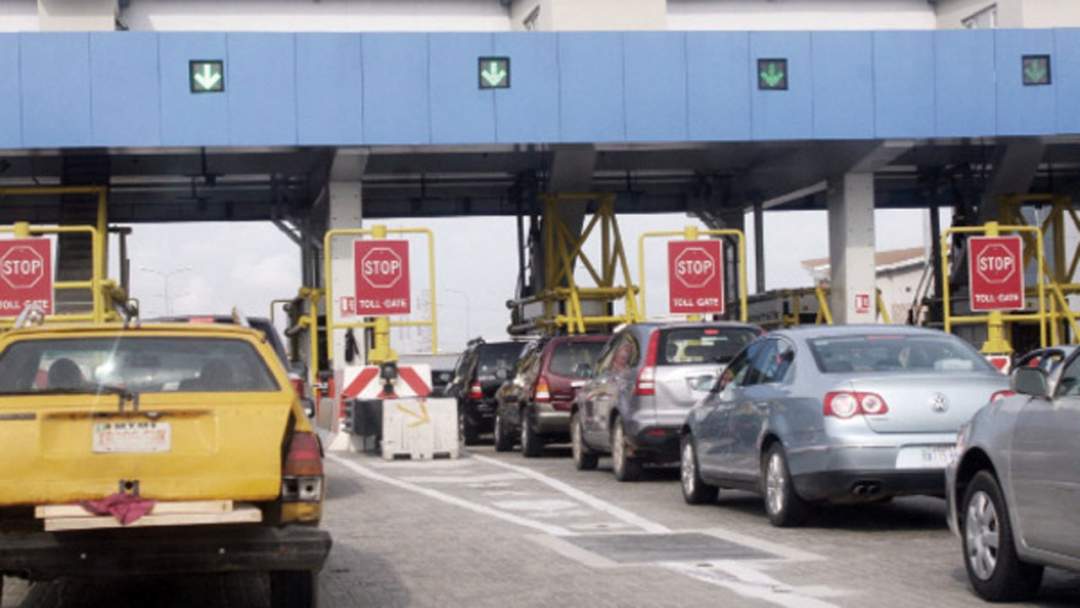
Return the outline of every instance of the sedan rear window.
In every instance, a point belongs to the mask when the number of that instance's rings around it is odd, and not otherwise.
[[[664,365],[726,363],[730,361],[748,344],[759,335],[755,329],[740,327],[688,327],[688,328],[662,330],[659,347],[659,364]]]
[[[819,370],[824,373],[869,372],[912,373],[974,371],[990,371],[994,369],[976,350],[960,339],[949,336],[902,335],[841,336],[811,339],[809,345]]]
[[[184,392],[253,392],[276,391],[280,388],[259,353],[248,342],[232,339],[196,338],[141,338],[122,338],[53,339],[15,342],[0,355],[0,394],[25,394],[59,392],[97,393],[120,389],[136,393]]]
[[[592,368],[605,345],[603,341],[592,341],[588,342],[564,342],[557,345],[554,350],[549,365],[551,373],[563,377],[578,378],[583,377],[578,373],[583,369],[580,365],[585,364]]]

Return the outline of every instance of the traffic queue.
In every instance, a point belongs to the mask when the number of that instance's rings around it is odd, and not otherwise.
[[[820,507],[888,502],[903,495],[947,498],[949,527],[959,536],[965,566],[974,591],[988,601],[1022,600],[1036,593],[1045,565],[1080,571],[1080,534],[1075,533],[1076,488],[1080,485],[1080,451],[1072,441],[1080,431],[1080,351],[1069,346],[1041,349],[1017,359],[1011,377],[1003,374],[965,340],[937,330],[895,325],[805,326],[766,332],[755,325],[727,322],[672,322],[624,324],[608,336],[584,335],[489,343],[475,339],[458,361],[447,395],[458,398],[461,436],[466,445],[476,445],[480,432],[492,432],[496,451],[507,452],[519,444],[524,458],[540,457],[546,444],[570,442],[572,463],[579,470],[596,469],[600,458],[610,456],[613,476],[620,482],[637,481],[646,466],[678,464],[682,494],[687,504],[714,503],[721,491],[740,490],[761,495],[769,522],[780,527],[799,526]]]

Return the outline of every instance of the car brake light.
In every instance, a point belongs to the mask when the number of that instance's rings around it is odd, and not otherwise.
[[[993,403],[997,402],[1009,397],[1015,396],[1017,394],[1011,390],[1000,390],[992,394],[990,398],[990,402]]]
[[[483,399],[483,393],[481,384],[477,381],[475,381],[471,384],[469,394],[469,398],[476,399]]]
[[[286,455],[283,471],[281,497],[284,502],[321,502],[323,495],[323,471],[321,447],[315,434],[307,432],[297,432],[291,437]]]
[[[284,476],[323,476],[322,454],[317,436],[309,432],[295,432],[291,438],[286,456],[284,467]]]
[[[659,331],[653,331],[649,338],[644,365],[638,375],[635,390],[635,394],[639,396],[650,396],[655,395],[655,369],[657,358],[659,335]]]
[[[551,399],[550,389],[546,377],[540,376],[534,388],[534,401],[539,402],[549,402]]]
[[[883,415],[888,413],[889,409],[885,401],[881,396],[874,393],[849,391],[833,391],[825,395],[823,412],[825,416],[831,416],[843,419],[851,418],[858,415],[869,416]]]

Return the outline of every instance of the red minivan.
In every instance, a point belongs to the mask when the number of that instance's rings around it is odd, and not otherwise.
[[[518,362],[512,377],[501,386],[496,394],[497,406],[494,429],[496,451],[510,451],[516,442],[521,442],[523,456],[535,457],[540,455],[546,443],[569,442],[570,414],[576,391],[609,339],[608,335],[557,336],[529,343]]]

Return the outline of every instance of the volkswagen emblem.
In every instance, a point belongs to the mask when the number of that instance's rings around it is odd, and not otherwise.
[[[949,406],[946,396],[941,393],[934,393],[930,399],[930,405],[932,410],[937,413],[943,413],[947,411]]]

